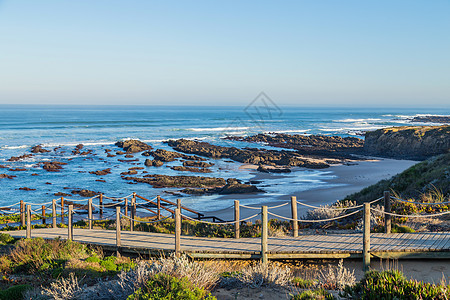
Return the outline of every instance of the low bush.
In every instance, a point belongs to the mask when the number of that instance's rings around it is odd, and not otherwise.
[[[417,299],[430,300],[435,299],[437,300],[450,299],[450,287],[444,284],[436,285],[414,280],[407,280],[401,272],[393,270],[380,272],[376,271],[371,271],[365,274],[365,276],[360,282],[353,286],[347,286],[340,294],[341,297],[353,299],[366,299],[370,300],[387,299],[385,300],[396,299]]]
[[[13,243],[14,242],[14,238],[9,235],[10,234],[0,233],[0,245],[4,245]]]
[[[210,300],[217,299],[203,289],[198,287],[193,284],[186,278],[179,278],[162,273],[154,276],[148,280],[144,287],[139,289],[127,298],[130,300],[165,299],[172,300],[202,300],[200,299]]]
[[[24,295],[27,290],[31,288],[31,286],[29,285],[16,285],[0,291],[0,300],[20,300],[24,299]]]
[[[336,299],[334,296],[327,291],[322,289],[317,289],[319,290],[312,290],[304,291],[292,297],[291,300],[310,300],[314,299],[321,300]]]
[[[296,277],[291,280],[292,284],[300,288],[304,289],[308,289],[313,287],[317,285],[317,282],[313,280],[308,280],[298,277]]]

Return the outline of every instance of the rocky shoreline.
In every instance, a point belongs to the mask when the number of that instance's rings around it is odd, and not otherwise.
[[[103,153],[96,153],[80,144],[69,150],[75,157],[61,159],[67,149],[59,147],[49,150],[40,145],[32,146],[28,153],[18,156],[13,156],[6,161],[10,164],[0,165],[6,171],[0,175],[0,180],[18,180],[21,176],[10,173],[27,174],[31,167],[19,163],[28,160],[35,156],[42,158],[31,168],[40,168],[48,172],[57,172],[64,173],[66,168],[73,160],[102,161],[111,166],[87,170],[78,170],[79,173],[91,173],[93,181],[106,183],[118,173],[114,171],[122,163],[132,165],[124,171],[122,166],[119,176],[130,184],[146,183],[155,188],[168,188],[172,190],[163,192],[189,195],[251,193],[264,193],[256,184],[248,182],[244,183],[238,178],[194,176],[195,173],[213,174],[221,171],[224,162],[236,162],[255,166],[252,170],[262,173],[290,173],[294,167],[313,169],[325,169],[332,165],[350,163],[355,160],[365,160],[364,155],[391,157],[398,159],[421,159],[448,151],[450,147],[450,126],[421,126],[419,127],[396,127],[367,132],[365,141],[354,137],[289,135],[285,134],[261,134],[245,137],[232,136],[225,139],[231,142],[245,142],[265,145],[280,148],[280,150],[270,150],[262,148],[241,148],[230,146],[220,146],[201,141],[183,139],[171,140],[164,142],[175,151],[155,148],[151,145],[138,140],[119,141],[114,145],[118,148],[102,149]],[[166,167],[176,174],[165,175],[166,169],[157,169],[161,167]],[[20,189],[33,192],[37,186]],[[222,166],[208,160],[222,160]],[[87,191],[84,195],[95,195],[99,193]],[[34,170],[31,176],[40,176]],[[193,173],[189,176],[180,174]],[[78,189],[83,192],[88,189]],[[51,181],[45,184],[52,185]],[[56,191],[56,194],[64,192]],[[139,158],[144,157],[145,161]]]

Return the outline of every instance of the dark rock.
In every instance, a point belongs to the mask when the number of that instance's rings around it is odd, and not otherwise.
[[[52,183],[48,182],[44,183],[47,185],[52,185]]]
[[[122,172],[121,175],[135,175],[139,173],[135,170],[130,170],[126,172]]]
[[[0,165],[0,168],[10,168],[8,166]]]
[[[23,160],[28,158],[33,157],[33,154],[26,154],[16,157],[13,156],[6,161],[12,161],[10,162],[17,161]]]
[[[30,191],[36,191],[36,189],[34,189],[26,187],[22,187],[17,190]]]
[[[144,166],[150,166],[148,167],[152,166],[159,167],[163,165],[163,162],[158,160],[154,160],[146,159],[144,164],[146,165]]]
[[[142,170],[146,168],[140,167],[131,167],[127,170]]]
[[[173,147],[175,150],[186,153],[193,153],[204,156],[214,158],[228,158],[242,163],[271,165],[275,166],[294,167],[294,166],[312,168],[316,169],[329,167],[329,165],[325,163],[312,161],[304,158],[293,151],[280,151],[257,149],[240,149],[233,147],[225,147],[213,145],[208,143],[182,139],[174,141],[172,140],[168,141],[169,146]]]
[[[155,151],[149,151],[142,154],[142,155],[147,156],[153,156],[155,160],[158,160],[164,162],[171,162],[175,160],[176,159],[180,158],[188,160],[200,161],[204,161],[205,159],[198,156],[192,156],[172,151],[170,151],[162,149],[158,149]]]
[[[34,153],[43,153],[52,152],[49,150],[47,150],[43,148],[42,147],[41,145],[37,145],[33,147],[32,146],[31,152]]]
[[[108,168],[103,170],[94,171],[88,172],[91,174],[93,174],[99,176],[103,176],[109,174],[111,174],[111,170],[112,169]]]
[[[134,156],[130,154],[125,155],[126,158],[133,158]]]
[[[446,124],[450,124],[450,116],[417,116],[413,118],[412,117],[411,122],[432,123],[437,123]]]
[[[257,171],[267,173],[289,173],[292,171],[288,168],[266,168],[262,166],[259,166],[257,169]]]
[[[38,176],[40,175],[36,173],[32,173],[34,174],[31,174],[31,176]]]
[[[117,155],[114,155],[109,153],[108,152],[107,157],[115,157]]]
[[[127,153],[135,153],[150,150],[154,149],[149,145],[138,140],[127,140],[125,141],[120,141],[115,144],[117,146],[124,149]]]
[[[185,161],[183,162],[183,166],[188,167],[193,167],[206,168],[211,167],[215,164],[201,161],[194,161],[188,160],[190,161]]]
[[[67,163],[55,161],[51,162],[43,162],[43,169],[44,169],[49,172],[59,172],[62,168],[63,170],[62,165],[67,165]]]
[[[23,168],[16,168],[12,169],[9,169],[9,171],[27,171],[27,169]]]
[[[187,194],[201,195],[202,194],[238,194],[259,193],[264,192],[255,186],[248,184],[243,184],[238,180],[233,178],[229,178],[224,186],[220,187],[208,188],[190,188],[184,189],[180,192]]]
[[[0,174],[0,175],[0,179],[5,178],[12,179],[17,176],[14,175],[2,174]]]
[[[73,195],[69,194],[60,192],[58,192],[54,194],[55,196],[64,197],[69,197]]]
[[[366,154],[376,156],[402,159],[421,160],[440,154],[448,153],[450,149],[450,126],[414,126],[396,127],[381,129],[366,133],[364,148]]]
[[[106,183],[106,181],[101,179],[98,179],[94,181]]]
[[[352,154],[361,154],[363,151],[364,140],[359,138],[351,137],[330,136],[318,135],[312,135],[308,136],[296,134],[297,135],[279,134],[258,134],[258,135],[246,137],[240,137],[232,136],[225,139],[232,140],[266,144],[270,146],[296,150],[297,154],[342,159],[352,158]]]
[[[223,187],[226,183],[223,178],[208,177],[192,176],[179,176],[157,175],[146,175],[142,178],[134,177],[125,177],[124,179],[142,183],[146,183],[151,185],[156,188],[177,187],[196,187],[200,188],[207,187]]]
[[[183,171],[199,173],[211,173],[212,171],[210,169],[204,168],[189,167],[179,166],[175,166],[171,167],[171,169],[177,171]]]
[[[118,151],[117,150],[116,155],[123,155],[126,153],[122,151]]]
[[[123,159],[118,159],[119,162],[124,162],[128,163],[135,162],[139,161],[139,159],[131,159],[127,160]]]
[[[83,189],[81,190],[74,190],[70,192],[73,194],[75,194],[79,195],[83,197],[93,197],[101,193],[97,192],[96,192],[89,190]]]

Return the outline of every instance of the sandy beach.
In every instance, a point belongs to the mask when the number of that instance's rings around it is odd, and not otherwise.
[[[376,158],[376,159],[365,161],[356,161],[348,164],[332,166],[326,170],[330,172],[335,177],[330,179],[326,180],[327,185],[339,184],[339,186],[312,189],[305,191],[300,189],[292,195],[288,195],[276,198],[272,201],[266,201],[261,204],[271,206],[282,204],[290,200],[290,196],[296,196],[298,200],[308,204],[316,206],[330,204],[342,199],[348,195],[359,191],[364,188],[376,183],[381,180],[389,178],[403,171],[417,163],[417,161]],[[233,209],[211,211],[210,214],[229,220],[233,219]],[[273,210],[274,213],[289,217],[291,214],[290,204]],[[260,173],[255,171],[255,177],[251,180],[261,180],[281,175],[266,173]],[[256,210],[246,209],[241,209],[241,218],[245,218],[254,214]],[[300,206],[298,215],[302,214]],[[244,197],[239,194],[239,198]],[[249,166],[245,168],[253,168]]]

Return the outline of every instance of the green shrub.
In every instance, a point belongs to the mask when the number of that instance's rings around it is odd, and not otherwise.
[[[394,233],[411,233],[415,232],[415,230],[407,226],[402,226],[394,224],[393,224],[391,232]]]
[[[364,278],[358,283],[352,287],[347,286],[339,296],[352,299],[387,299],[416,299],[431,300],[448,299],[450,296],[450,286],[429,284],[414,280],[407,280],[400,271],[384,271],[383,272],[373,271],[366,273]]]
[[[322,289],[317,289],[319,290],[313,290],[303,291],[303,292],[292,297],[291,300],[304,300],[317,299],[321,300],[336,299],[334,296],[327,291]]]
[[[108,271],[114,272],[117,271],[117,265],[115,263],[115,257],[110,256],[101,261],[100,264],[103,267]]]
[[[29,285],[17,285],[8,288],[4,290],[0,291],[0,300],[21,300],[24,298],[24,294],[27,290],[31,288],[31,286]]]
[[[203,289],[202,289],[195,286],[185,278],[180,279],[169,275],[160,273],[156,275],[148,281],[143,289],[140,289],[127,298],[129,300],[151,300],[155,299],[180,300],[212,300],[217,299]]]
[[[15,239],[8,234],[2,233],[0,235],[0,245],[4,245],[12,243],[14,240]]]
[[[300,288],[305,289],[314,287],[316,284],[317,283],[313,280],[308,280],[298,277],[296,277],[292,279],[292,284]]]
[[[86,262],[89,262],[100,263],[101,259],[96,255],[95,255],[88,257],[86,260]]]

